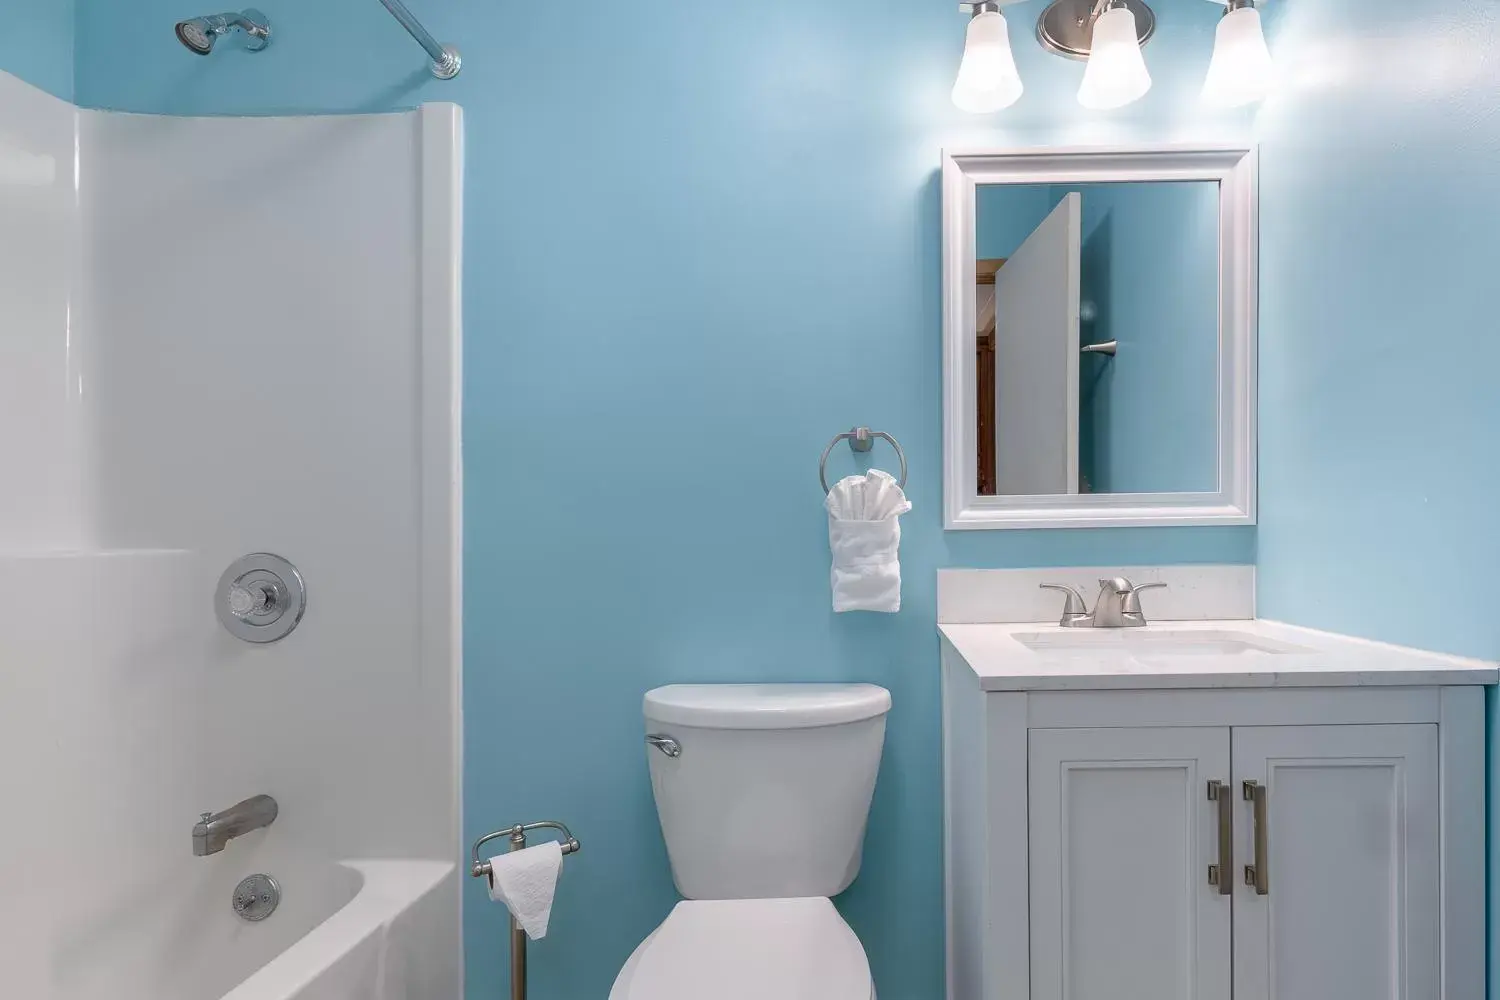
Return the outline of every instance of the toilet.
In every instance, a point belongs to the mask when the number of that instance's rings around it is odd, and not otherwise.
[[[856,878],[891,698],[888,690],[871,684],[668,685],[645,694],[648,770],[676,887],[684,898],[631,954],[611,988],[610,1000],[868,1000],[876,996],[864,947],[830,901]]]

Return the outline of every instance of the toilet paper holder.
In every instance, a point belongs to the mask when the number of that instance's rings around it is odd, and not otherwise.
[[[557,821],[540,821],[533,823],[516,825],[489,833],[481,837],[474,843],[471,853],[471,877],[489,879],[492,874],[492,865],[480,857],[480,848],[488,842],[502,838],[509,838],[509,852],[519,851],[527,846],[526,833],[540,829],[552,829],[561,832],[560,850],[564,856],[581,850],[581,845],[564,824]],[[510,958],[511,1000],[527,1000],[527,987],[526,934],[512,915],[510,919]]]
[[[582,846],[563,823],[555,821],[540,821],[528,824],[519,824],[489,833],[481,837],[474,843],[471,853],[471,876],[477,878],[483,877],[488,878],[491,874],[491,866],[488,861],[481,860],[480,848],[488,842],[506,837],[510,840],[509,851],[516,851],[526,848],[526,833],[539,829],[554,829],[560,832],[563,838],[560,843],[561,853],[565,855],[578,852]]]

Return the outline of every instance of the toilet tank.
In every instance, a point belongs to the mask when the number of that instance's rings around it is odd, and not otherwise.
[[[654,797],[678,892],[690,900],[834,896],[849,886],[859,869],[867,818],[881,754],[890,693],[871,684],[669,685],[649,691],[643,700],[647,735],[669,736],[681,750],[674,758],[650,743],[646,747]]]

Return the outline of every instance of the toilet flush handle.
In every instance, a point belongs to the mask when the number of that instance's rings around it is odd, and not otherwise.
[[[646,743],[655,747],[670,758],[677,758],[682,754],[682,748],[676,739],[664,734],[647,734],[645,738]]]

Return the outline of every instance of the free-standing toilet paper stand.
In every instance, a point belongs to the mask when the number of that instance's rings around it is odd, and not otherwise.
[[[509,851],[514,852],[527,847],[526,833],[539,829],[554,829],[561,833],[560,849],[563,855],[579,852],[581,845],[562,822],[541,821],[527,824],[519,824],[484,835],[474,843],[471,853],[471,877],[489,879],[492,873],[490,862],[481,860],[480,849],[487,842],[505,837],[509,837]],[[527,935],[512,915],[510,921],[510,948],[511,1000],[527,1000],[527,974],[526,961]]]

